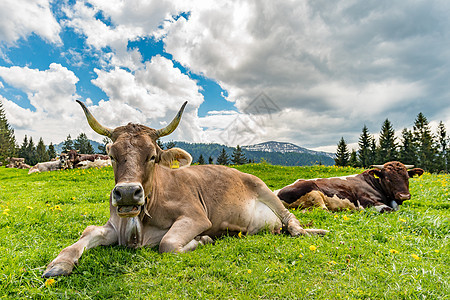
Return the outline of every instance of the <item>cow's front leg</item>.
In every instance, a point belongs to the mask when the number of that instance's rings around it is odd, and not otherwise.
[[[108,222],[105,226],[88,226],[84,231],[80,239],[75,243],[65,248],[59,254],[47,267],[42,277],[46,278],[64,275],[69,275],[72,271],[75,264],[77,264],[79,259],[84,251],[85,250],[96,247],[100,245],[109,245],[117,243],[118,238],[117,234],[112,225]]]
[[[162,239],[159,246],[159,250],[161,253],[166,252],[174,252],[181,253],[195,250],[200,245],[208,244],[214,241],[208,236],[200,234],[212,227],[211,222],[205,218],[200,218],[195,220],[187,217],[184,217],[174,222],[174,223]]]

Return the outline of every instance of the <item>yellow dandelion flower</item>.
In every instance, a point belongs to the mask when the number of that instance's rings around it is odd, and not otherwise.
[[[345,214],[343,217],[343,220],[346,220],[344,221],[349,220],[349,216],[348,218]]]
[[[30,206],[28,206],[26,207],[30,210],[33,210],[34,208]]]
[[[435,253],[439,253],[440,251],[436,249],[437,250],[434,250]]]
[[[4,215],[9,216],[9,213],[5,210],[1,213]]]
[[[241,238],[242,238],[242,234],[241,230],[238,234],[238,237]]]
[[[76,198],[74,197],[72,197],[72,200],[76,200]]]
[[[339,217],[340,216],[336,215],[334,217],[335,219]]]
[[[401,218],[398,220],[401,222],[406,222],[406,220]]]
[[[50,207],[50,204],[47,203],[46,206],[49,207]]]
[[[302,258],[304,256],[301,254],[299,254],[299,258]]]
[[[55,281],[53,278],[50,278],[45,281],[45,285],[46,287],[50,287],[50,286],[54,285]]]
[[[416,260],[420,260],[420,257],[418,255],[414,254],[413,254],[410,256]]]
[[[249,268],[247,271],[248,274],[251,274],[252,272],[251,268],[250,270]]]
[[[389,252],[393,254],[396,254],[400,252],[394,249],[390,249]]]
[[[54,209],[57,210],[62,211],[61,207],[59,205],[55,205]]]
[[[317,249],[318,248],[314,245],[309,246],[309,249],[312,251],[316,251]]]
[[[334,261],[329,261],[328,264],[331,265],[335,265],[338,264]]]

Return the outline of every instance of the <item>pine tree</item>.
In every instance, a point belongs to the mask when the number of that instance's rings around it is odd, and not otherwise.
[[[406,128],[405,127],[402,131],[401,143],[399,154],[399,159],[402,163],[407,164],[413,165],[417,164],[416,148],[414,144],[414,138],[412,132]]]
[[[370,164],[369,166],[377,163],[377,149],[376,142],[375,138],[372,138],[371,142],[370,151]]]
[[[213,159],[210,155],[208,159],[208,164],[214,164],[214,163]]]
[[[341,137],[341,139],[338,144],[335,161],[336,166],[347,166],[349,161],[349,157],[350,155],[348,150],[347,145],[343,137]]]
[[[446,172],[448,171],[447,152],[447,144],[448,140],[446,130],[444,123],[440,120],[437,131],[437,141],[439,157],[438,158],[438,170],[442,170]]]
[[[2,102],[0,100],[0,162],[5,163],[8,157],[14,157],[16,154],[16,142],[15,138],[14,131],[7,121],[6,115],[3,106]]]
[[[204,165],[205,163],[205,162],[204,158],[202,154],[201,153],[197,162],[200,164],[198,165]]]
[[[29,140],[26,150],[25,150],[27,154],[27,158],[25,160],[26,163],[30,165],[34,165],[38,163],[36,147],[35,146],[32,137],[30,137]]]
[[[229,163],[229,157],[224,148],[222,148],[222,150],[217,159],[217,164],[224,165],[228,165]]]
[[[66,152],[67,153],[69,151],[74,149],[74,146],[73,141],[70,135],[71,134],[69,134],[66,139],[63,143],[62,150],[62,152]]]
[[[358,165],[357,153],[356,153],[355,149],[352,149],[349,160],[348,165],[353,167],[357,167]]]
[[[107,151],[106,149],[108,144],[112,142],[108,137],[104,137],[102,141],[102,144],[98,146],[99,154],[102,154],[107,155]],[[157,141],[159,141],[158,139]]]
[[[233,151],[232,156],[232,160],[233,164],[237,165],[241,165],[247,163],[247,158],[246,160],[245,155],[239,145],[237,145],[237,146]]]
[[[368,167],[374,163],[372,159],[371,158],[371,143],[373,138],[371,136],[366,125],[365,124],[362,130],[362,134],[360,136],[358,144],[359,148],[358,155],[359,165],[363,167],[363,168],[367,168]]]
[[[36,156],[37,162],[45,162],[49,161],[49,156],[46,150],[46,147],[43,141],[42,137],[41,137],[36,148]]]
[[[94,154],[94,150],[92,146],[85,133],[80,133],[76,140],[74,142],[74,148],[80,152],[78,153],[89,154]]]
[[[379,148],[377,154],[379,163],[383,163],[396,160],[398,159],[397,149],[397,145],[396,141],[395,132],[391,123],[387,118],[383,124],[380,132],[379,143]]]
[[[52,145],[52,141],[48,147],[47,152],[47,153],[49,157],[50,160],[54,158],[56,158],[56,151],[53,144]]]
[[[159,147],[163,150],[164,150],[164,145],[161,141],[160,139],[156,139],[158,140],[156,142]]]
[[[27,136],[25,135],[23,142],[20,148],[19,149],[19,157],[24,158],[26,163],[29,159],[29,156],[27,150],[29,144]]]
[[[430,172],[436,171],[436,157],[437,151],[434,145],[433,137],[431,131],[430,126],[426,118],[423,113],[419,113],[415,121],[413,128],[414,141],[415,141],[417,147],[418,165],[422,168]]]
[[[165,145],[166,147],[166,149],[170,149],[176,147],[176,143],[174,141],[170,141]]]

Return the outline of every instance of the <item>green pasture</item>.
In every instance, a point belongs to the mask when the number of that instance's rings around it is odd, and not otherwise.
[[[112,169],[70,170],[28,175],[26,170],[0,168],[0,298],[11,299],[211,299],[450,299],[449,278],[450,272],[449,241],[450,175],[427,174],[410,180],[412,199],[408,201],[396,213],[380,214],[373,211],[328,213],[320,210],[294,212],[303,225],[331,230],[325,237],[312,236],[293,238],[285,234],[279,235],[263,233],[254,236],[222,237],[213,245],[207,245],[187,254],[159,254],[157,248],[130,249],[122,247],[101,247],[87,251],[71,276],[46,281],[41,276],[47,265],[65,247],[75,242],[87,225],[103,225],[108,219],[108,204],[109,192],[114,185]],[[254,174],[264,180],[271,189],[278,189],[300,178],[331,177],[358,173],[361,169],[329,167],[284,167],[261,164],[251,164],[237,167],[241,171]]]

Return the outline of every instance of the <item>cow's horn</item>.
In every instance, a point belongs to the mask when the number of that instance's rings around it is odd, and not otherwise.
[[[88,122],[91,128],[96,132],[101,135],[107,136],[107,137],[111,138],[112,134],[112,130],[108,128],[101,125],[93,116],[87,108],[81,101],[77,100],[76,100],[81,106],[84,112]]]
[[[410,169],[414,168],[414,165],[403,165],[407,168],[405,169]]]
[[[156,134],[158,138],[161,137],[168,135],[174,131],[177,127],[181,119],[182,114],[187,103],[187,100],[182,106],[177,114],[170,124],[164,128],[160,129],[156,131]]]
[[[383,169],[384,167],[384,165],[372,165],[369,167],[374,168]]]

